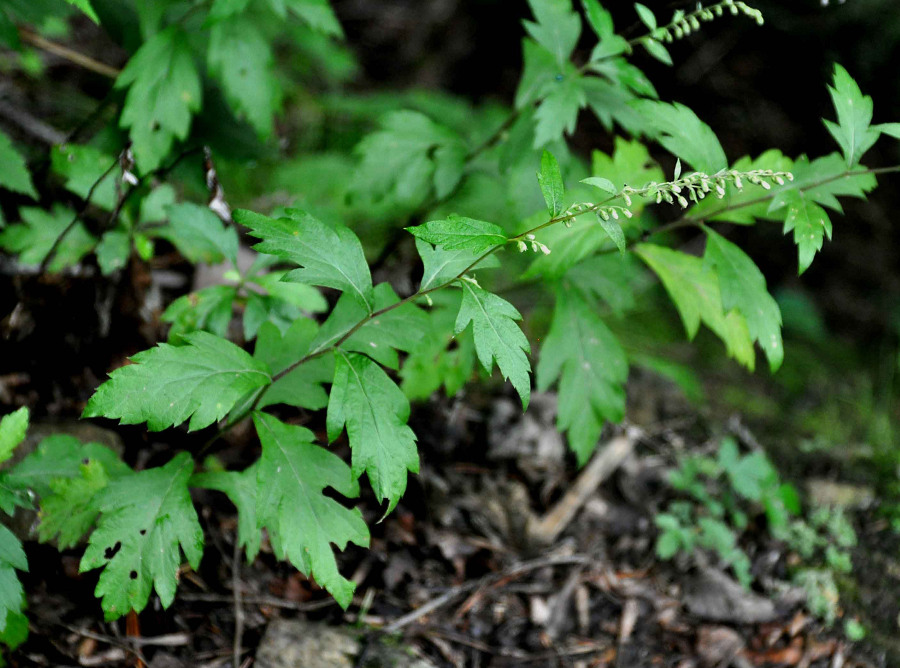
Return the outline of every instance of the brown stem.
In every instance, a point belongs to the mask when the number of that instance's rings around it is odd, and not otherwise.
[[[51,41],[25,28],[20,28],[19,33],[21,40],[47,52],[60,57],[81,67],[111,79],[116,79],[120,73],[119,69],[109,66],[70,48]]]

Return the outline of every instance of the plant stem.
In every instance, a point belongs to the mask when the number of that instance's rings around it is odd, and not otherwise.
[[[119,69],[105,64],[63,45],[51,41],[24,28],[19,28],[19,35],[22,41],[69,61],[83,68],[109,78],[116,79],[120,73]]]
[[[336,349],[367,323],[380,316],[424,296],[450,286],[460,280],[482,261],[510,243],[517,242],[549,226],[573,219],[584,214],[597,211],[610,202],[623,197],[626,193],[635,197],[643,196],[653,188],[662,186],[667,184],[657,184],[639,189],[628,189],[617,193],[598,203],[579,211],[556,216],[545,222],[509,239],[506,244],[496,246],[486,251],[455,276],[442,284],[418,291],[395,303],[367,315],[333,343],[309,353],[279,372],[273,375],[271,384],[260,389],[254,400],[248,408],[225,425],[204,445],[204,451],[216,440],[255,410],[265,393],[277,381],[307,362],[324,355]],[[651,234],[659,234],[677,229],[699,225],[710,217],[767,201],[780,191],[768,191],[758,198],[737,204],[724,206],[701,218],[684,217],[655,229]],[[796,188],[802,192],[844,178],[869,174],[875,175],[900,172],[900,165],[887,167],[849,171]],[[630,249],[645,239],[629,241],[626,248]],[[598,253],[618,252],[617,248]]]

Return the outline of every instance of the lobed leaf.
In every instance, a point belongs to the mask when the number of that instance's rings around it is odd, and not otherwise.
[[[217,215],[207,207],[187,202],[170,205],[166,210],[170,222],[166,226],[153,230],[153,235],[169,240],[185,258],[194,263],[215,264],[227,258],[233,266],[237,266],[238,242],[237,234],[233,227],[225,225]]]
[[[170,151],[175,139],[184,140],[187,136],[193,114],[200,110],[202,93],[201,82],[185,32],[175,24],[153,35],[133,54],[116,81],[116,88],[128,88],[120,120],[121,127],[129,128],[137,167],[145,173],[157,168]]]
[[[255,463],[243,471],[213,471],[193,474],[188,483],[192,486],[216,490],[225,493],[238,510],[237,521],[237,538],[239,546],[244,548],[248,562],[253,562],[260,549],[262,536],[257,518],[257,481],[258,463]]]
[[[530,382],[529,373],[531,369],[526,353],[530,348],[529,342],[515,321],[522,317],[513,305],[500,297],[481,288],[469,280],[461,280],[463,296],[455,325],[455,332],[460,333],[472,322],[476,352],[479,360],[489,374],[495,360],[504,378],[509,379],[521,398],[523,408],[527,408],[530,395]]]
[[[535,130],[533,148],[538,149],[562,138],[564,133],[571,134],[575,129],[578,113],[587,103],[587,99],[581,75],[576,72],[569,72],[567,77],[563,75],[562,79],[554,78],[552,83],[543,91],[544,95],[534,114]]]
[[[833,86],[827,87],[837,114],[838,122],[823,120],[824,124],[841,148],[848,167],[856,165],[861,157],[877,140],[880,133],[878,129],[870,127],[873,114],[873,103],[871,97],[863,95],[856,83],[841,65],[835,64],[833,80]]]
[[[343,550],[349,541],[366,548],[369,544],[369,532],[359,509],[347,509],[338,501],[324,494],[323,489],[330,487],[343,496],[353,498],[359,495],[359,487],[351,470],[339,457],[313,442],[314,434],[305,428],[287,425],[266,413],[255,412],[254,422],[263,450],[258,466],[256,495],[257,501],[257,527],[267,528],[277,556],[289,559],[297,568],[331,593],[345,610],[351,602],[356,585],[339,574],[331,544]]]
[[[201,429],[224,417],[237,401],[251,390],[268,385],[272,380],[268,367],[231,342],[206,332],[195,332],[183,336],[186,345],[177,347],[163,342],[156,347],[139,353],[131,358],[132,364],[113,371],[109,379],[96,390],[85,408],[83,417],[119,418],[122,424],[147,423],[149,431],[158,431],[190,420],[189,430]]]
[[[220,81],[229,104],[239,117],[244,117],[262,138],[270,137],[273,129],[273,115],[279,110],[281,102],[281,88],[274,71],[274,60],[269,41],[253,23],[238,15],[217,22],[210,28],[207,58],[210,74]]]
[[[55,203],[50,211],[32,207],[24,207],[19,210],[23,223],[10,225],[0,231],[0,248],[19,254],[19,260],[25,265],[39,265],[44,261],[57,240],[69,226],[75,215],[70,209]],[[94,247],[96,240],[87,230],[81,222],[77,222],[66,234],[58,245],[52,260],[47,267],[50,272],[57,272],[67,267],[75,265]]]
[[[735,308],[744,316],[751,338],[757,342],[765,353],[773,372],[779,368],[784,356],[781,332],[782,319],[778,304],[766,289],[765,277],[750,257],[737,246],[712,230],[704,227],[707,237],[707,243],[704,259],[715,267],[718,276],[723,308],[727,312]]]
[[[410,409],[408,401],[399,388],[375,362],[363,355],[336,350],[335,355],[335,375],[329,399],[326,422],[329,442],[334,441],[346,427],[352,454],[352,476],[355,481],[365,472],[378,501],[388,500],[387,514],[393,510],[406,488],[408,471],[418,473],[419,463],[415,435],[407,425]]]
[[[811,264],[817,251],[821,250],[826,234],[830,241],[832,233],[832,224],[825,210],[803,192],[795,190],[783,198],[787,209],[784,221],[784,234],[794,231],[794,240],[798,248],[798,274],[802,274]]]
[[[16,570],[28,572],[28,565],[26,555],[18,538],[4,525],[0,523],[0,640],[4,640],[11,622],[15,625],[15,618],[21,616],[25,605],[25,595],[23,587],[16,574]]]
[[[343,296],[338,302],[311,345],[311,352],[319,352],[333,345],[351,330],[356,330],[340,345],[343,350],[360,352],[371,357],[382,365],[395,369],[400,365],[396,350],[410,351],[419,345],[427,327],[425,314],[417,305],[408,302],[366,320],[367,314],[356,304]],[[377,285],[374,292],[375,311],[379,312],[398,303],[399,299],[388,283]]]
[[[700,258],[653,244],[641,244],[635,247],[635,252],[659,277],[675,305],[691,340],[696,334],[702,321],[725,343],[728,354],[752,371],[756,363],[752,342],[745,319],[740,313],[733,311],[725,314],[723,309],[718,277],[714,269]]]
[[[596,309],[577,291],[563,283],[556,293],[556,305],[549,333],[543,344],[537,370],[537,387],[544,392],[559,378],[557,422],[558,428],[567,432],[571,449],[575,452],[580,465],[586,462],[595,448],[605,421],[619,422],[623,417],[625,408],[624,384],[628,374],[628,364],[624,351],[616,338],[596,314]]]
[[[4,133],[0,131],[0,187],[18,193],[26,195],[33,199],[38,197],[24,159],[14,147],[10,139]]]
[[[333,288],[348,293],[371,313],[372,309],[373,290],[371,275],[358,237],[345,226],[329,227],[304,211],[298,210],[287,210],[287,216],[274,219],[246,210],[239,210],[234,213],[235,221],[249,228],[252,235],[263,240],[254,246],[255,250],[294,262],[302,267],[287,274],[282,280]]]
[[[468,151],[464,142],[457,133],[419,112],[402,110],[388,113],[379,121],[380,129],[366,136],[354,150],[362,158],[351,187],[351,192],[361,199],[376,202],[387,199],[403,207],[414,207],[420,205],[432,190],[439,200],[445,197],[455,189],[462,177]]]
[[[280,403],[313,410],[324,408],[329,400],[321,384],[330,381],[333,376],[333,363],[328,355],[308,361],[274,382],[265,393],[257,405],[260,410],[269,405]],[[283,334],[273,323],[264,323],[260,328],[253,357],[263,362],[276,375],[307,354],[319,329],[312,319],[299,317]]]
[[[493,254],[480,260],[478,254],[467,249],[455,250],[451,251],[441,247],[435,248],[423,241],[416,239],[416,247],[423,262],[423,274],[419,289],[421,291],[432,290],[458,278],[460,274],[470,268],[474,269],[477,260],[477,268],[493,268],[499,266],[499,261]]]
[[[170,605],[175,596],[182,550],[192,568],[197,569],[203,550],[203,533],[188,490],[188,481],[193,470],[193,463],[188,453],[181,453],[164,466],[126,475],[110,483],[102,493],[100,501],[101,514],[79,567],[80,572],[103,568],[94,594],[100,597],[106,620],[113,620],[133,610],[139,613],[146,606],[152,589],[156,590],[164,609]]]
[[[671,104],[653,100],[641,100],[634,103],[635,108],[640,112],[651,131],[656,134],[660,144],[673,154],[691,165],[697,170],[712,174],[728,166],[727,159],[719,141],[710,127],[701,121],[691,109],[678,103]]]
[[[581,19],[572,7],[571,0],[529,0],[529,5],[536,21],[523,21],[527,33],[542,47],[553,56],[557,64],[561,65],[569,59],[578,41],[581,31]]]
[[[24,406],[4,416],[0,420],[0,464],[9,459],[12,455],[13,450],[24,440],[29,424],[29,412],[28,408]]]

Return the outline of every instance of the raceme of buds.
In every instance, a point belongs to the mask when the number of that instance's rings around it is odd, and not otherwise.
[[[705,8],[698,2],[695,10],[689,13],[679,10],[675,12],[672,19],[668,25],[659,27],[651,33],[652,38],[667,43],[684,38],[701,29],[701,22],[708,22],[724,15],[726,10],[733,16],[743,15],[754,20],[759,25],[763,25],[764,20],[761,12],[739,0],[723,0],[716,4]]]

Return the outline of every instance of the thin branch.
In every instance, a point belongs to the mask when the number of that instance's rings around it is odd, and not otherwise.
[[[63,45],[53,42],[24,28],[19,28],[19,34],[22,41],[69,61],[83,68],[114,80],[118,77],[120,70],[105,64]]]
[[[243,650],[242,647],[242,638],[244,630],[244,624],[245,620],[242,599],[240,576],[241,552],[240,542],[235,534],[232,564],[232,586],[235,626],[233,644],[233,668],[241,668]]]
[[[455,276],[444,283],[412,294],[401,300],[365,316],[333,343],[309,353],[273,376],[272,383],[260,389],[250,406],[225,425],[207,441],[200,452],[209,448],[215,441],[254,411],[265,394],[276,382],[302,365],[336,349],[368,322],[386,313],[427,295],[456,283],[481,262],[508,244],[521,241],[543,229],[556,224],[572,220],[587,213],[596,212],[609,203],[626,196],[644,196],[653,189],[667,185],[663,183],[638,189],[628,188],[590,206],[568,211],[509,239],[505,244],[496,246],[486,251]],[[796,188],[802,192],[844,178],[868,174],[874,175],[900,172],[900,164],[896,166],[850,171]],[[704,219],[729,211],[764,202],[774,196],[777,191],[767,191],[766,195],[734,205],[725,206],[706,215]],[[657,234],[681,228],[699,225],[703,220],[684,217],[662,226],[651,234]],[[626,250],[645,240],[641,238],[627,243]],[[607,252],[619,252],[616,248]]]
[[[383,632],[388,634],[397,632],[403,628],[451,602],[459,596],[475,590],[488,588],[502,581],[520,577],[532,571],[549,566],[568,565],[583,565],[591,562],[591,558],[585,555],[548,555],[515,565],[501,572],[488,575],[481,578],[452,588],[416,609],[398,618],[384,627]]]
[[[40,265],[39,272],[41,275],[45,272],[55,256],[62,242],[67,235],[75,226],[82,217],[89,206],[92,198],[96,190],[104,179],[116,168],[119,163],[119,158],[116,158],[112,163],[95,181],[91,186],[81,205],[76,212],[72,219],[56,238]]]

